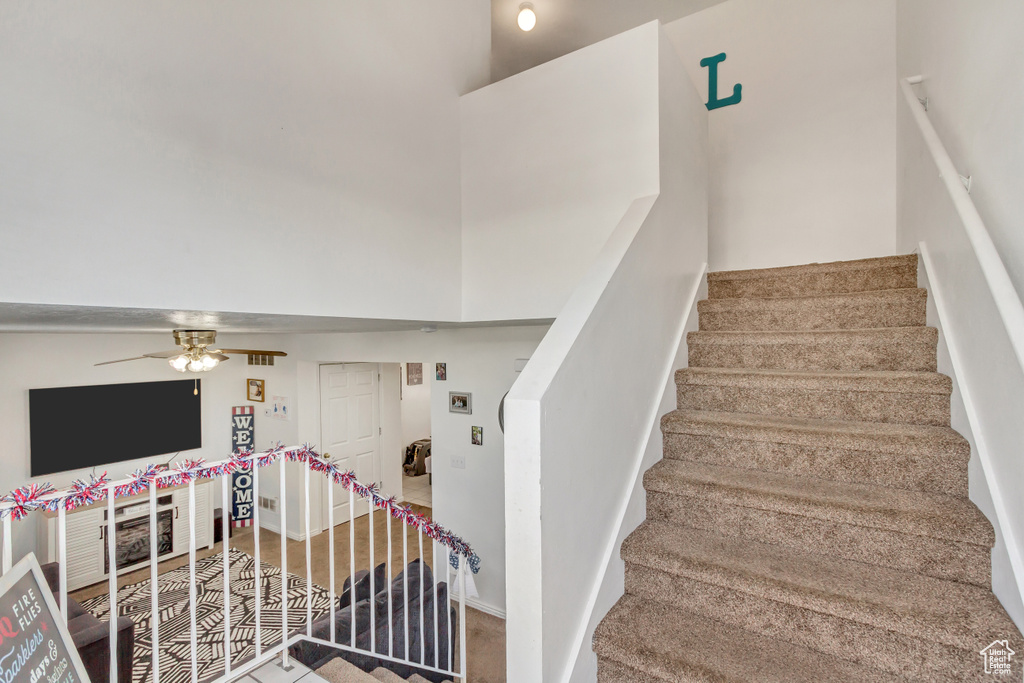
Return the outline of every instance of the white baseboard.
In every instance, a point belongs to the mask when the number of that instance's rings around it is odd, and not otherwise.
[[[481,601],[477,598],[468,597],[466,600],[466,606],[499,618],[504,620],[506,617],[506,611],[495,607]],[[452,595],[452,602],[459,602],[457,595]]]

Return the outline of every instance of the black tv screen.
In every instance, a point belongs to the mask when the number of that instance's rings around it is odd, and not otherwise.
[[[35,389],[29,389],[31,472],[32,477],[195,449],[202,447],[201,402],[201,385],[195,380],[189,380]]]

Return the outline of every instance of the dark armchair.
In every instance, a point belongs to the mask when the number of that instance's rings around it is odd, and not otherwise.
[[[109,622],[100,620],[85,610],[79,603],[68,597],[68,629],[92,683],[109,683],[110,662],[109,643]],[[117,622],[118,630],[117,646],[118,654],[118,683],[131,683],[133,670],[134,634],[134,623],[127,617],[119,617]],[[58,605],[60,604],[59,583],[59,567],[57,563],[50,563],[41,566],[44,575]]]

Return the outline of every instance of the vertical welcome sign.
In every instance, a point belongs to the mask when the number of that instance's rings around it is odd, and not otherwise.
[[[231,509],[232,525],[238,527],[251,526],[253,522],[253,491],[251,470],[233,473],[232,478],[232,494]],[[254,408],[250,406],[232,407],[232,445],[235,452],[244,449],[252,449],[254,442]]]

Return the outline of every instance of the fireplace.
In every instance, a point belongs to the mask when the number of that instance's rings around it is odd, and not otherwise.
[[[116,522],[115,553],[118,570],[147,561],[150,555],[150,531],[149,527],[150,517],[146,515]],[[157,557],[169,555],[173,550],[173,512],[170,508],[157,512]],[[104,552],[104,573],[109,573],[109,554]]]

